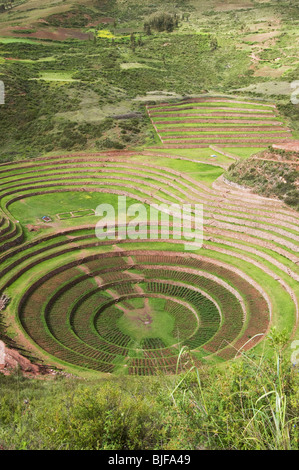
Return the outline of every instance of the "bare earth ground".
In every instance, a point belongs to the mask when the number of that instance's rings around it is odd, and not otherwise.
[[[50,373],[46,368],[40,365],[34,364],[28,359],[23,356],[16,350],[7,348],[4,343],[0,339],[0,372],[5,375],[9,375],[13,369],[20,368],[23,375],[30,376],[42,375]],[[51,370],[51,373],[55,372]]]
[[[19,29],[21,31],[22,28],[18,27],[9,27],[1,29],[1,35],[9,37],[10,36],[14,37],[42,39],[54,40],[59,41],[63,41],[67,39],[71,39],[88,40],[90,39],[90,34],[84,33],[79,30],[65,28],[59,27],[61,28],[49,29],[50,28],[44,29],[39,27],[38,31],[30,33],[26,33],[25,35],[21,33],[19,34],[15,32]]]
[[[294,141],[296,142],[292,142],[283,144],[275,144],[274,143],[273,148],[280,149],[288,151],[292,151],[299,152],[299,141]]]

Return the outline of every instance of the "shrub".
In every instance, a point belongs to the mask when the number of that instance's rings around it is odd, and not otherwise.
[[[105,450],[114,449],[133,450],[154,448],[158,444],[162,426],[159,417],[162,411],[160,407],[149,398],[139,394],[133,395],[108,382],[96,390],[86,387],[79,390],[75,396],[68,395],[55,412],[49,412],[44,418],[44,429],[49,448],[78,449],[87,449],[92,450],[101,449]]]
[[[170,32],[172,32],[177,25],[178,27],[178,18],[176,14],[173,15],[169,13],[163,12],[156,12],[149,16],[147,20],[145,21],[144,26],[145,31],[149,34],[150,34],[151,27],[159,32],[165,31]]]

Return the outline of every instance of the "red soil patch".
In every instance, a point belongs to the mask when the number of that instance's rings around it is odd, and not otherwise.
[[[36,32],[28,34],[25,36],[28,37],[40,39],[47,39],[61,41],[72,38],[82,40],[86,40],[90,39],[90,35],[86,33],[83,33],[79,30],[64,28],[60,27],[62,28],[58,28],[55,30],[51,31],[42,29]]]
[[[9,375],[15,368],[20,368],[23,375],[30,376],[43,375],[49,372],[47,368],[44,366],[34,364],[28,359],[23,356],[16,350],[7,348],[4,343],[0,340],[0,371],[5,375]]]
[[[210,142],[194,144],[163,144],[151,147],[151,149],[178,149],[205,148],[209,148],[210,144],[221,144],[222,147],[232,147],[232,143],[237,143],[238,145],[236,146],[243,148],[247,148],[254,147],[258,146],[255,144],[264,143],[260,141],[247,141],[247,143],[232,141],[230,143],[226,143],[223,141],[213,141],[215,142]],[[263,142],[266,144],[270,144],[270,142]],[[221,166],[218,162],[218,164],[214,166]],[[211,162],[208,163],[211,165]]]
[[[235,126],[237,127],[194,127],[186,128],[188,127],[180,128],[163,128],[158,130],[161,134],[169,132],[176,132],[174,133],[179,134],[182,132],[216,132],[214,131],[223,132],[237,132],[258,131],[263,130],[267,132],[270,131],[276,131],[278,127],[272,126],[263,126],[261,130],[261,126],[257,126],[243,127]],[[286,128],[282,128],[278,131],[290,131]]]
[[[21,31],[28,29],[28,28],[21,26],[14,26],[14,31],[18,30]]]
[[[273,148],[280,149],[284,150],[289,151],[299,152],[299,141],[295,141],[293,142],[289,142],[282,144],[277,144],[273,145]]]
[[[224,124],[230,124],[230,123],[243,125],[245,124],[262,125],[260,126],[269,125],[269,121],[272,126],[280,126],[284,125],[281,122],[268,120],[258,120],[236,119],[214,119],[209,118],[205,119],[183,119],[175,121],[166,121],[168,120],[162,121],[156,121],[155,124],[160,125],[170,124],[170,125],[186,123],[198,123],[219,124],[217,123]]]
[[[29,224],[25,227],[30,231],[28,232],[36,232],[40,230],[41,230],[42,227],[38,225],[33,225]]]
[[[151,112],[152,116],[154,114],[164,113],[167,112],[184,111],[192,109],[195,109],[200,111],[203,110],[209,110],[212,112],[210,113],[215,113],[219,111],[225,111],[226,113],[230,113],[238,111],[243,114],[247,114],[250,112],[257,113],[265,115],[270,115],[277,110],[270,109],[270,110],[263,109],[263,110],[252,108],[239,108],[235,107],[231,109],[227,107],[215,106],[213,108],[204,106],[189,105],[191,106],[181,107],[171,107],[165,106],[159,110],[158,109],[154,110],[154,113]]]
[[[88,23],[87,26],[87,27],[91,27],[96,26],[99,24],[110,24],[114,22],[114,18],[108,17],[102,17],[97,20],[98,21]]]
[[[232,117],[241,117],[246,116],[249,118],[264,118],[264,113],[262,116],[260,113],[256,114],[244,112],[245,113],[225,112],[219,112],[203,113],[197,112],[199,113],[150,113],[151,117],[156,117],[154,118],[161,117],[186,117],[201,116],[201,117],[206,116],[209,120],[211,116]],[[269,117],[269,121],[272,121],[270,120],[276,116],[270,114]]]
[[[59,41],[63,41],[69,39],[90,40],[90,34],[84,33],[79,30],[60,27],[58,28],[49,30],[49,28],[45,29],[39,29],[35,32],[30,33],[26,34],[22,34],[21,32],[23,28],[19,27],[12,28],[7,28],[3,29],[1,34],[6,37],[14,37],[44,39]],[[20,30],[20,35],[12,31]]]
[[[45,19],[41,18],[37,20],[37,23],[41,23],[47,25],[49,24]]]
[[[260,139],[252,138],[254,139],[244,138],[226,138],[212,137],[214,138],[200,139],[195,140],[191,139],[167,140],[167,145],[178,144],[185,144],[185,147],[188,148],[188,144],[206,144],[209,146],[210,144],[219,143],[219,144],[224,143],[248,143],[248,145],[253,143],[260,144],[260,143],[265,144],[270,144],[274,142],[283,142],[287,139],[281,138],[282,139],[271,137],[265,137]]]
[[[277,138],[277,134],[270,135],[258,133],[247,133],[237,134],[231,133],[229,134],[196,134],[188,136],[184,134],[180,134],[168,136],[163,136],[163,140],[166,140],[170,142],[174,143],[180,139],[179,142],[188,142],[192,143],[194,141],[200,141],[198,140],[204,141],[207,139],[215,140],[213,139],[225,139],[238,140],[247,138],[256,139],[260,138],[264,140],[267,139],[267,140],[288,139],[290,134],[286,133],[279,133]]]

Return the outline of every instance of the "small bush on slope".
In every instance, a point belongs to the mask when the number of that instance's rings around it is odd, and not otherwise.
[[[273,351],[273,358],[255,357],[252,353],[240,360],[226,364],[225,368],[213,367],[192,370],[184,376],[85,380],[58,378],[54,380],[29,380],[16,375],[12,377],[0,376],[1,395],[0,418],[0,446],[5,449],[108,449],[113,450],[168,449],[298,449],[299,400],[298,379],[298,369],[294,368],[289,360],[284,360],[276,339]],[[13,386],[15,393],[10,393]]]

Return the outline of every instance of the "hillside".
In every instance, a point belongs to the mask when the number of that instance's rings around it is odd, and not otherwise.
[[[142,104],[165,99],[165,93],[178,97],[206,92],[237,93],[256,96],[276,101],[287,122],[297,133],[298,105],[290,104],[290,81],[298,79],[298,62],[293,58],[298,56],[297,6],[292,2],[253,2],[249,1],[227,2],[164,2],[164,9],[177,15],[178,24],[172,32],[159,32],[153,29],[149,35],[144,32],[144,24],[152,13],[160,9],[159,3],[125,1],[56,2],[42,3],[32,0],[23,2],[13,2],[13,8],[0,12],[0,78],[6,83],[6,105],[0,108],[0,127],[2,143],[0,156],[2,160],[36,156],[50,151],[116,148],[130,148],[155,142]],[[138,119],[121,121],[114,118],[132,112],[141,113]],[[112,33],[111,39],[105,37],[105,30]]]

